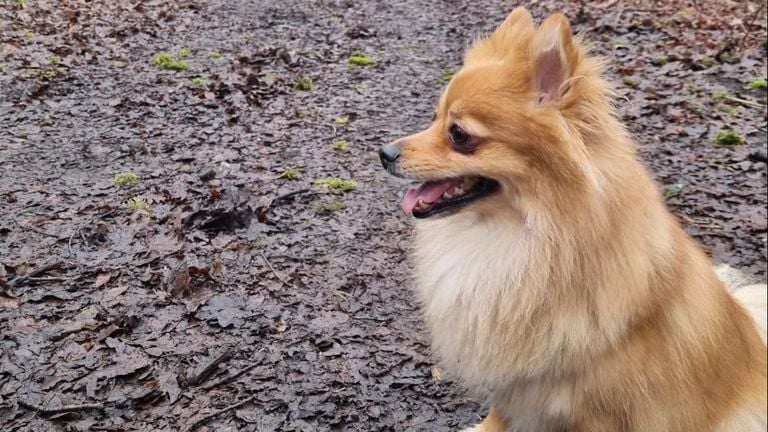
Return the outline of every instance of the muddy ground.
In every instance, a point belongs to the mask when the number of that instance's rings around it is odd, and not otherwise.
[[[76,0],[5,0],[0,3],[0,420],[3,431],[175,431],[179,430],[308,431],[453,431],[476,420],[483,411],[435,367],[412,295],[406,257],[411,221],[398,210],[402,184],[379,169],[376,151],[381,144],[427,125],[440,89],[460,62],[462,50],[476,33],[492,29],[515,4],[498,1],[209,1],[87,2]],[[617,104],[674,211],[714,257],[766,279],[766,163],[766,91],[756,79],[766,77],[766,15],[755,3],[708,2],[709,6],[672,2],[559,3],[539,0],[531,5],[535,17],[562,8],[611,65],[609,73],[621,96]],[[333,177],[357,182],[354,189],[341,193],[315,181]],[[732,146],[712,142],[720,130],[729,129],[746,141]],[[347,59],[357,50],[366,54],[374,64],[350,66]],[[164,65],[186,70],[161,69],[153,56],[169,52]]]

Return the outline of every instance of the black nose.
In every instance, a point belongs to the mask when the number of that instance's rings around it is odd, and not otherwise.
[[[396,143],[390,143],[382,146],[379,151],[379,154],[382,165],[385,169],[387,169],[400,158],[400,145]]]

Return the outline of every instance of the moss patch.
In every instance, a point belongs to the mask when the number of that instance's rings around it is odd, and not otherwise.
[[[342,152],[348,152],[349,150],[349,142],[346,140],[337,140],[332,143],[332,148],[337,151]]]
[[[124,172],[115,175],[112,181],[114,185],[119,187],[130,186],[134,185],[138,183],[140,179],[139,179],[138,175],[132,172]]]
[[[179,71],[186,71],[190,66],[179,58],[174,56],[167,52],[159,52],[153,56],[153,60],[154,64],[162,69],[168,70]]]
[[[348,65],[353,66],[369,66],[375,64],[375,60],[363,52],[361,51],[355,51],[350,56],[347,61]]]
[[[745,143],[745,139],[739,134],[732,130],[722,129],[715,134],[712,139],[713,143],[717,145],[732,146],[741,145]]]
[[[357,189],[357,183],[353,180],[348,180],[335,177],[330,178],[324,178],[316,180],[315,183],[317,185],[327,187],[331,189],[336,191],[347,192]]]

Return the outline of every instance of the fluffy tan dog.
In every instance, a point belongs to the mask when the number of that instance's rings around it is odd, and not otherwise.
[[[478,39],[466,53],[465,62],[440,99],[431,127],[380,149],[381,162],[391,174],[425,182],[407,191],[402,208],[416,218],[415,254],[417,290],[433,340],[433,348],[447,371],[458,377],[470,389],[487,398],[491,413],[472,431],[599,432],[636,431],[766,431],[766,345],[751,313],[727,289],[714,271],[711,262],[670,213],[635,151],[635,146],[613,110],[611,88],[601,76],[601,60],[589,56],[562,14],[553,14],[537,28],[527,10],[518,7],[489,37]],[[759,284],[736,293],[756,311],[764,328],[766,287]]]

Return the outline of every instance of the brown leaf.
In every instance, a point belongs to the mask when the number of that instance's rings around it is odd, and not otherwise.
[[[109,272],[107,273],[103,273],[98,275],[96,278],[93,286],[96,288],[99,288],[105,285],[112,278],[112,274],[113,273]]]
[[[6,309],[4,308],[13,309],[17,309],[19,306],[20,302],[18,298],[8,296],[4,295],[0,295],[0,309]]]

